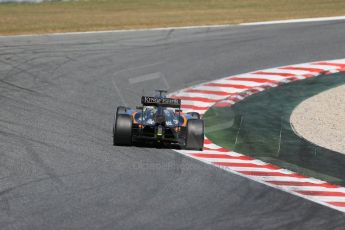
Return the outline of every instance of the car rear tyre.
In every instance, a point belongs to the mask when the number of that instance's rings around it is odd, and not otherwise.
[[[118,114],[116,118],[116,120],[113,133],[113,141],[114,145],[131,145],[132,143],[132,120],[130,115],[126,114]]]
[[[191,150],[198,150],[202,151],[204,143],[204,124],[203,120],[197,119],[191,119],[193,120],[188,120],[187,124],[186,135],[186,141],[185,148]]]
[[[116,145],[115,138],[115,123],[113,126],[113,145],[115,146]]]

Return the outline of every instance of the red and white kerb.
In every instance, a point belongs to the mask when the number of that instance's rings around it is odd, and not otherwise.
[[[345,71],[345,59],[324,61],[293,65],[257,71],[239,75],[228,77],[181,90],[170,95],[170,97],[182,98],[182,108],[184,112],[196,111],[203,115],[211,106],[226,107],[236,103],[246,97],[269,88],[275,87],[286,83],[318,76],[322,74],[330,74]],[[345,188],[340,186],[302,175],[233,151],[221,147],[214,144],[205,136],[204,151],[175,150],[187,156],[218,167],[230,172],[287,192],[340,211],[345,212]]]

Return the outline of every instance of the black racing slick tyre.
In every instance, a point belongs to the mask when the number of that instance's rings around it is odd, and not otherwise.
[[[115,124],[114,122],[113,129],[113,146],[117,145],[116,144],[115,137]]]
[[[127,146],[132,144],[132,120],[130,115],[126,114],[118,114],[115,122],[113,134],[113,141],[114,145],[127,145]]]
[[[193,119],[200,119],[200,114],[196,112],[189,112],[186,114],[190,114],[191,115]]]
[[[204,143],[204,124],[203,120],[197,119],[192,119],[187,121],[187,123],[185,148],[191,150],[198,150],[202,151]]]

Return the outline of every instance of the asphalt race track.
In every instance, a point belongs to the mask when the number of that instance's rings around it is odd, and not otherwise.
[[[345,215],[339,212],[185,157],[169,149],[112,146],[112,126],[114,109],[119,105],[137,106],[142,94],[151,94],[153,89],[169,87],[173,91],[202,82],[259,69],[322,60],[345,58],[345,21],[321,22],[204,29],[152,31],[28,37],[0,37],[0,225],[0,229],[317,229],[344,229]]]

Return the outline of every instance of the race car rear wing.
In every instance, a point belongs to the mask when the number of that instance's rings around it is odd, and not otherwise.
[[[175,108],[180,108],[181,106],[181,99],[167,98],[160,98],[156,97],[142,96],[141,101],[142,105],[147,106],[159,106]]]

